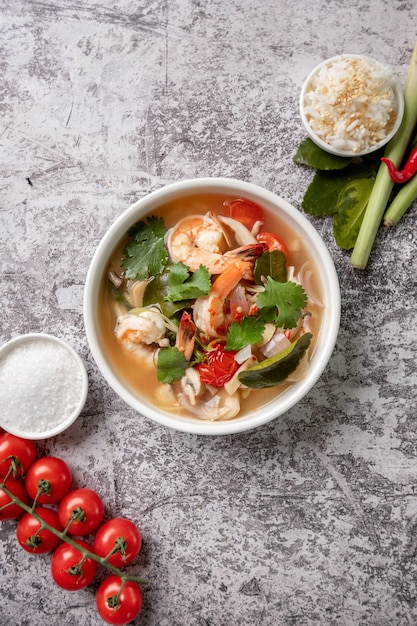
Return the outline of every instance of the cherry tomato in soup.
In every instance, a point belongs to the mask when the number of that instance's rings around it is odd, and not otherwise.
[[[102,582],[99,587],[96,594],[96,603],[98,612],[101,618],[107,623],[117,625],[124,625],[129,623],[134,620],[141,610],[142,604],[142,593],[141,589],[137,583],[133,581],[126,581],[122,587],[122,581],[120,577],[116,575],[111,575]]]
[[[72,474],[67,464],[62,460],[56,457],[50,457],[43,457],[36,460],[29,469],[26,476],[26,488],[31,498],[35,499],[38,494],[37,502],[47,504],[58,504],[69,491],[72,480]]]
[[[279,237],[275,234],[270,232],[261,232],[256,236],[257,242],[265,244],[268,251],[277,250],[282,251],[285,255],[286,259],[288,259],[288,249],[284,241]]]
[[[122,518],[113,518],[106,522],[96,531],[93,545],[95,553],[102,557],[106,557],[111,554],[107,560],[111,564],[117,567],[120,567],[132,561],[137,555],[142,544],[142,540],[140,532],[134,523],[128,519]]]
[[[38,554],[42,554],[53,550],[61,541],[59,537],[46,528],[41,528],[41,523],[30,513],[26,513],[18,522],[16,530],[17,541],[22,548],[28,552]],[[51,509],[43,507],[36,507],[34,511],[44,521],[52,527],[59,531],[63,531],[59,522],[57,513]]]
[[[97,562],[88,557],[84,558],[82,553],[77,548],[65,542],[56,548],[51,559],[51,574],[54,581],[57,585],[69,591],[75,591],[83,588],[89,585],[93,580],[97,571]],[[83,547],[91,552],[92,548],[90,544],[81,540],[74,540],[78,545]]]
[[[239,365],[234,357],[235,351],[225,351],[223,344],[217,344],[215,348],[205,353],[203,362],[197,365],[200,376],[202,382],[215,387],[221,387],[231,379],[239,367]]]
[[[21,438],[6,432],[0,435],[0,476],[3,477],[7,474],[11,465],[14,467],[13,477],[16,478],[22,477],[27,471],[36,458],[37,454],[36,446],[33,441]]]
[[[83,536],[91,533],[99,526],[103,519],[104,515],[104,505],[101,498],[95,491],[85,488],[80,488],[70,492],[64,497],[59,506],[58,511],[59,521],[69,534]],[[69,523],[72,518],[73,522]]]
[[[252,229],[256,222],[260,222],[263,223],[264,219],[262,208],[254,202],[249,200],[238,198],[226,204],[227,215],[243,224],[248,230]]]
[[[0,487],[0,520],[18,519],[23,515],[24,511],[18,504],[14,504],[10,497],[3,488]],[[28,504],[29,498],[25,488],[22,482],[16,479],[8,478],[4,486],[16,497],[25,504]]]

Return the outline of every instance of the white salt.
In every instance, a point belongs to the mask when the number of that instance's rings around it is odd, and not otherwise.
[[[83,391],[83,377],[79,364],[73,355],[63,345],[44,338],[35,338],[11,347],[0,361],[0,413],[5,429],[9,425],[24,432],[40,433],[54,428],[71,416],[79,404]]]

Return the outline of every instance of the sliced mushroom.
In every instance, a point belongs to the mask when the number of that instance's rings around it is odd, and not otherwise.
[[[181,380],[181,387],[190,404],[194,407],[196,404],[196,399],[200,394],[202,389],[202,385],[200,377],[198,371],[194,368],[189,367],[185,371],[185,373]]]

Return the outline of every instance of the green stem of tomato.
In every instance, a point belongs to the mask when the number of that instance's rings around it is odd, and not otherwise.
[[[42,495],[46,495],[50,493],[50,482],[43,479],[39,481],[38,485],[38,489],[32,504],[32,511],[36,508],[38,501],[39,497]]]
[[[16,504],[26,512],[30,514],[41,524],[43,528],[47,530],[62,540],[75,548],[83,555],[83,559],[89,558],[104,566],[112,572],[120,577],[122,581],[122,585],[126,581],[132,581],[141,584],[148,584],[148,580],[138,577],[130,576],[123,572],[118,568],[107,562],[108,555],[107,557],[101,557],[80,545],[63,531],[60,531],[56,529],[43,520],[32,508],[24,503],[9,490],[5,484],[6,480],[0,484],[0,486],[9,497],[13,501],[4,506]]]

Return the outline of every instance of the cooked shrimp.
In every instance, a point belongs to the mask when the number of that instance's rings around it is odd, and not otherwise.
[[[260,248],[254,237],[247,231],[248,237],[244,240],[239,238],[246,243],[232,250],[227,250],[227,244],[224,231],[217,219],[210,213],[203,216],[196,215],[183,218],[172,228],[168,231],[166,241],[167,248],[171,258],[175,262],[182,262],[189,267],[193,273],[202,265],[206,266],[210,274],[220,274],[238,258],[246,256],[254,249],[259,252]]]
[[[166,335],[167,329],[162,317],[157,309],[146,309],[137,314],[133,314],[129,313],[121,316],[117,319],[115,330],[115,334],[117,338],[128,350],[133,351],[136,344],[144,344],[149,346],[153,344],[163,347],[168,345],[169,341]]]
[[[251,263],[248,261],[235,261],[223,273],[216,278],[212,285],[208,295],[197,298],[194,303],[193,312],[194,321],[199,330],[210,337],[217,338],[224,336],[231,319],[227,298],[236,287],[247,272],[251,270]]]

